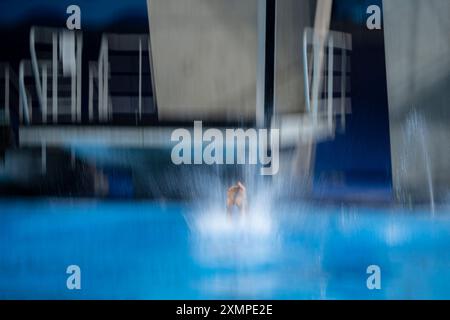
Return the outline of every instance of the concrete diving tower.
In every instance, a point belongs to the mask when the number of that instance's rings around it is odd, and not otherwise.
[[[346,85],[348,64],[346,55],[351,49],[351,35],[329,31],[332,0],[311,1],[281,0],[276,1],[275,23],[274,66],[268,65],[266,60],[267,0],[182,0],[148,0],[151,53],[151,59],[154,75],[155,93],[159,120],[190,121],[196,120],[228,122],[247,121],[263,126],[266,113],[265,88],[266,68],[274,68],[274,88],[272,126],[281,130],[281,147],[301,149],[307,159],[303,160],[309,172],[314,143],[335,137],[337,114],[341,119],[341,125],[345,128],[345,115],[350,108]],[[336,100],[334,94],[338,89],[342,93]],[[335,79],[335,72],[340,71],[340,79]],[[342,59],[337,64],[336,52]],[[321,98],[324,92],[328,92],[326,98]]]

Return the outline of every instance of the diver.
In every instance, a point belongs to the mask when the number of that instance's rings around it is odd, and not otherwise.
[[[230,187],[227,192],[227,200],[226,204],[227,208],[227,215],[231,217],[233,211],[233,207],[236,206],[239,210],[240,215],[243,216],[247,214],[247,198],[246,189],[242,183],[238,181],[237,185]]]

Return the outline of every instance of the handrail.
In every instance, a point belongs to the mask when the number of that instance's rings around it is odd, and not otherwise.
[[[59,37],[64,32],[71,32],[63,29],[40,27],[32,27],[30,31],[30,40],[29,38],[31,60],[32,72],[35,80],[36,92],[41,112],[45,117],[44,122],[46,121],[47,97],[47,84],[43,85],[44,79],[41,79],[40,67],[36,51],[36,38],[39,37],[38,43],[40,42],[52,45],[52,61],[51,65],[52,71],[52,122],[57,124],[58,116],[58,43],[61,49],[63,39]],[[77,33],[74,37],[75,45],[75,60],[76,68],[71,76],[72,80],[71,96],[72,102],[72,120],[81,122],[81,76],[82,68],[81,64],[82,54],[82,34]]]
[[[150,49],[146,43],[150,43],[148,37],[144,34],[111,34],[105,33],[102,37],[100,49],[97,64],[97,76],[95,72],[94,64],[90,64],[89,69],[89,113],[91,122],[93,119],[93,80],[97,77],[98,89],[98,117],[100,122],[105,122],[111,119],[113,114],[112,101],[110,98],[109,85],[110,70],[109,57],[109,51],[137,51],[138,57],[138,91],[137,110],[135,110],[136,119],[142,120],[142,116],[144,112],[143,107],[143,52]]]
[[[308,58],[308,41],[307,43],[308,37],[308,31],[309,30],[305,29],[303,35],[303,56],[304,86],[305,95],[306,109],[309,112],[311,112],[310,95],[309,77]]]
[[[100,122],[105,122],[109,120],[109,116],[108,103],[109,100],[108,95],[109,90],[108,86],[109,70],[108,43],[108,39],[106,35],[102,36],[98,65],[98,110],[99,118]]]
[[[347,58],[346,49],[342,47],[341,52],[341,67],[342,71],[341,84],[341,126],[342,130],[345,129],[346,124],[346,120],[345,116],[346,112],[346,94],[347,90],[346,86],[347,70]]]
[[[333,76],[334,66],[334,42],[332,34],[329,35],[328,44],[328,83],[327,87],[328,93],[328,123],[329,133],[333,132],[333,102],[334,86],[333,88],[334,82]]]
[[[330,31],[327,36],[327,39],[323,40],[318,39],[318,34],[312,35],[314,48],[312,60],[314,60],[312,64],[314,69],[310,71],[309,67],[311,62],[308,58],[308,53],[309,39],[313,33],[312,29],[306,28],[303,34],[303,61],[304,83],[306,111],[313,116],[314,125],[317,125],[318,116],[325,111],[329,132],[333,133],[335,129],[334,92],[334,50],[337,48],[341,50],[342,59],[341,64],[341,87],[339,112],[341,117],[341,127],[345,129],[346,99],[347,83],[346,79],[347,75],[347,50],[352,46],[347,34],[334,31]],[[319,104],[321,80],[319,78],[323,75],[317,71],[318,64],[318,41],[322,41],[328,45],[328,59],[327,63],[328,67],[327,73],[328,81],[326,82],[327,88],[326,104]],[[313,83],[312,94],[310,88],[310,83]],[[319,110],[319,106],[325,107],[325,110]]]
[[[24,81],[24,72],[25,62],[26,61],[22,60],[19,65],[19,82],[20,100],[21,102],[19,106],[20,110],[23,110],[25,119],[25,123],[30,124],[30,114],[29,110],[27,94]]]
[[[52,36],[52,121],[53,123],[57,123],[58,119],[58,83],[57,79],[58,73],[58,61],[54,58],[57,56],[58,48],[58,38],[56,33],[53,33]]]
[[[138,89],[139,92],[138,105],[139,119],[141,122],[142,118],[142,40],[143,39],[139,38],[139,75],[138,84],[139,88]]]
[[[306,107],[307,111],[313,115],[314,123],[316,125],[319,112],[319,102],[318,104],[319,96],[320,79],[321,75],[318,70],[318,66],[319,60],[317,56],[319,54],[318,50],[321,50],[317,47],[319,39],[317,34],[313,34],[313,44],[314,48],[313,55],[313,65],[314,69],[312,73],[313,80],[311,82],[313,85],[313,94],[311,98],[310,90],[308,50],[308,38],[309,30],[305,29],[303,36],[303,58],[304,84]],[[327,108],[328,124],[331,130],[332,129],[333,111],[333,79],[334,61],[333,57],[334,47],[333,33],[328,35],[328,85]]]
[[[42,112],[44,105],[44,100],[42,94],[42,85],[40,79],[39,69],[38,65],[36,52],[35,45],[35,27],[31,27],[30,34],[30,48],[31,60],[32,68],[35,80],[37,96],[41,110]]]

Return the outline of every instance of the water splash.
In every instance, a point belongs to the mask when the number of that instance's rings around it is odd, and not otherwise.
[[[410,174],[412,169],[409,164],[408,161],[419,155],[422,159],[427,180],[427,184],[430,209],[434,216],[435,210],[435,201],[433,180],[431,162],[429,155],[429,150],[427,142],[428,140],[428,131],[425,119],[414,110],[407,118],[404,129],[404,141],[406,141],[402,154],[400,171],[402,175],[407,176]]]
[[[225,202],[209,202],[204,203],[185,216],[191,235],[191,248],[198,262],[202,265],[212,267],[238,268],[243,267],[257,267],[272,262],[278,252],[279,238],[277,224],[271,213],[270,196],[264,191],[250,193],[250,203],[249,212],[243,216],[237,214],[230,217],[226,214]]]

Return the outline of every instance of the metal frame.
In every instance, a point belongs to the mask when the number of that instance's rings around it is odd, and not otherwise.
[[[90,62],[89,67],[89,122],[94,121],[94,81],[97,77],[98,89],[98,118],[99,122],[107,122],[111,120],[113,115],[112,103],[110,94],[109,83],[111,75],[110,55],[109,50],[124,51],[138,51],[138,64],[139,68],[138,79],[138,104],[137,117],[142,121],[143,109],[143,99],[142,95],[143,89],[143,55],[144,47],[150,52],[150,44],[149,35],[145,34],[137,34],[119,35],[128,37],[132,42],[136,41],[136,48],[128,45],[124,46],[115,41],[116,34],[104,34],[102,37],[98,61],[96,62]],[[144,46],[144,38],[147,38],[148,46]],[[153,88],[153,95],[155,95],[154,82],[151,80]],[[150,69],[152,75],[152,70]]]
[[[334,79],[333,75],[334,69],[334,48],[341,48],[341,75],[341,102],[340,106],[341,122],[341,126],[345,129],[346,99],[346,92],[347,88],[346,84],[347,70],[347,50],[352,50],[350,35],[334,31],[330,31],[325,39],[320,39],[320,36],[310,28],[305,28],[303,36],[303,63],[304,83],[305,99],[307,112],[312,115],[314,125],[318,126],[318,119],[321,112],[319,109],[319,98],[322,74],[319,70],[320,41],[327,43],[328,51],[328,59],[327,64],[328,72],[327,76],[328,80],[326,84],[327,88],[326,118],[329,131],[334,133],[334,111],[333,107]],[[308,47],[312,37],[313,55],[312,60],[313,70],[309,70],[310,62],[308,58]],[[311,92],[310,83],[312,83],[312,97]],[[312,76],[312,80],[310,80],[310,73]]]
[[[29,38],[31,61],[30,59],[32,74],[34,78],[39,107],[42,113],[42,122],[47,124],[48,112],[48,77],[51,76],[52,80],[51,86],[52,88],[52,121],[55,125],[58,121],[58,63],[60,59],[57,52],[62,49],[63,35],[67,32],[75,32],[64,29],[32,27],[30,31],[30,40]],[[77,31],[74,36],[75,60],[75,71],[71,75],[71,114],[72,122],[81,122],[82,78],[82,54],[83,40],[82,33]],[[22,60],[19,66],[20,111],[24,113],[26,125],[32,123],[32,111],[31,98],[25,87],[25,63],[28,61]],[[52,46],[51,60],[39,60],[36,48],[36,43],[48,44]],[[49,68],[52,72],[49,74]]]

